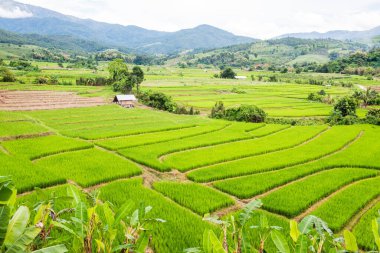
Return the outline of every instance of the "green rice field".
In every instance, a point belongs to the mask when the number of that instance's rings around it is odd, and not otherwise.
[[[200,116],[186,116],[145,109],[124,109],[115,105],[39,111],[1,112],[0,141],[0,175],[11,175],[21,195],[19,203],[34,201],[33,188],[39,187],[60,193],[66,184],[71,184],[88,191],[99,189],[101,199],[119,205],[129,198],[137,204],[143,202],[153,207],[152,217],[159,217],[168,221],[154,228],[152,241],[155,252],[181,252],[186,248],[197,246],[201,243],[203,231],[207,228],[217,231],[218,227],[202,220],[203,215],[233,209],[238,202],[261,198],[264,204],[261,212],[266,213],[271,224],[281,226],[288,230],[288,221],[313,214],[324,219],[337,235],[349,226],[357,237],[361,249],[374,249],[374,244],[368,224],[379,208],[380,184],[380,127],[371,125],[335,126],[320,125],[304,126],[242,123],[211,119]]]

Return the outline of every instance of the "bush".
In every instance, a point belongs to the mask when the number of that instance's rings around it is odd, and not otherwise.
[[[146,105],[157,109],[171,112],[175,112],[175,111],[177,107],[175,103],[173,102],[171,97],[161,92],[152,92],[151,90],[139,93],[138,97],[140,101],[141,102]]]
[[[252,105],[241,105],[240,107],[227,109],[225,113],[225,117],[227,120],[236,121],[240,121],[257,123],[264,122],[267,116],[265,112],[261,109],[256,106]]]
[[[317,93],[310,93],[307,98],[310,102],[311,101],[322,102],[323,100],[323,96]]]
[[[110,84],[111,82],[112,81],[106,78],[101,77],[91,78],[86,78],[80,77],[80,78],[76,80],[76,85],[91,86],[105,86]],[[118,90],[113,89],[116,91]]]
[[[220,119],[224,119],[232,121],[236,121],[251,122],[255,123],[264,122],[267,116],[265,112],[261,109],[256,106],[252,105],[241,105],[240,107],[234,108],[225,109],[223,102],[217,102],[213,108],[212,109],[210,117],[213,118]]]
[[[0,69],[0,73],[1,81],[4,82],[12,82],[16,81],[16,78],[14,74],[8,69],[4,67],[1,67]]]
[[[220,73],[220,78],[227,79],[235,79],[236,74],[231,68],[227,68]]]
[[[224,118],[225,114],[225,108],[223,102],[220,101],[216,103],[213,108],[212,108],[210,117],[213,118],[220,119]]]
[[[371,109],[367,112],[366,117],[366,121],[371,124],[380,125],[380,109]]]
[[[354,98],[350,97],[344,97],[340,99],[337,102],[334,107],[334,111],[339,113],[342,117],[351,116],[356,116],[356,110],[358,105],[356,100]]]

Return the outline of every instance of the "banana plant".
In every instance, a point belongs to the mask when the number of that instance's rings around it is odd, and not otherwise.
[[[81,252],[90,253],[95,252],[104,253],[119,252],[124,253],[135,252],[139,252],[143,253],[148,246],[150,238],[145,227],[146,223],[159,222],[165,222],[164,220],[147,218],[146,216],[152,209],[153,207],[141,205],[139,209],[133,211],[134,205],[133,201],[128,201],[118,208],[107,202],[104,203],[98,199],[99,191],[88,195],[90,202],[83,201],[77,189],[73,186],[68,186],[68,195],[72,197],[75,208],[74,215],[68,219],[59,219],[53,222],[54,226],[60,228],[72,237],[72,252]]]
[[[290,221],[290,236],[292,240],[293,244],[293,252],[297,253],[312,252],[320,253],[325,252],[337,252],[344,249],[344,239],[341,237],[335,237],[333,233],[326,223],[321,219],[313,215],[309,215],[304,218],[299,224],[293,220]],[[346,232],[348,239],[349,234]]]
[[[275,226],[269,226],[268,221],[265,215],[261,213],[259,223],[256,225],[247,227],[256,213],[255,211],[263,205],[260,199],[254,200],[247,204],[237,216],[236,219],[233,215],[224,220],[219,219],[218,217],[205,215],[204,220],[205,220],[218,225],[222,227],[222,234],[219,239],[212,230],[206,230],[203,237],[203,245],[202,249],[198,248],[189,248],[184,251],[188,253],[200,252],[209,253],[226,253],[231,252],[235,253],[248,252],[264,252],[265,243],[270,237],[276,243],[284,238],[280,233],[276,233],[282,228]],[[247,229],[251,229],[258,233],[259,237],[259,247],[255,248],[252,238],[248,238]]]
[[[13,184],[12,180],[8,177],[0,177],[0,243],[1,245],[0,252],[9,253],[27,252],[42,253],[62,253],[67,252],[67,248],[63,245],[56,245],[39,249],[34,243],[41,234],[43,228],[50,218],[49,213],[49,209],[52,207],[48,204],[44,205],[40,205],[34,217],[31,217],[31,213],[28,207],[24,206],[20,206],[16,210],[15,206],[17,195],[17,191]]]
[[[375,243],[378,249],[379,252],[380,250],[380,209],[378,212],[378,217],[373,219],[371,223],[373,235],[374,237]]]

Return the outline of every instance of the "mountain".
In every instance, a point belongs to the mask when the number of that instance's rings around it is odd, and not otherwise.
[[[203,25],[190,29],[181,30],[176,32],[164,32],[149,30],[135,26],[125,26],[100,22],[89,19],[82,19],[66,15],[40,7],[24,4],[11,0],[1,0],[0,5],[0,29],[25,34],[56,35],[66,35],[99,43],[106,44],[110,47],[123,47],[133,49],[141,53],[158,53],[167,54],[199,48],[208,49],[252,42],[256,41],[255,39],[246,37],[238,36],[223,30],[207,25]]]
[[[38,46],[44,48],[53,49],[59,49],[70,52],[75,52],[79,53],[84,52],[92,52],[101,51],[109,48],[96,42],[76,38],[71,36],[55,35],[24,34],[19,34],[3,30],[0,29],[0,43],[5,43],[19,45],[33,45]]]
[[[353,31],[339,30],[331,31],[324,33],[315,32],[305,33],[294,33],[282,35],[275,38],[284,38],[291,37],[305,39],[325,39],[348,40],[352,40],[366,42],[371,42],[375,37],[380,35],[380,26],[379,26],[372,29],[364,31]]]

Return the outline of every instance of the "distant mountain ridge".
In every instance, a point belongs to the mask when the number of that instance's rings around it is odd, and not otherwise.
[[[353,31],[339,30],[331,31],[324,33],[315,32],[305,33],[296,33],[286,34],[276,37],[277,38],[284,38],[291,37],[305,39],[330,39],[343,40],[347,40],[366,41],[366,42],[370,41],[375,38],[375,37],[380,35],[380,26],[379,26],[372,29],[363,31]]]
[[[89,19],[82,19],[66,15],[40,7],[24,4],[11,0],[1,0],[0,7],[2,18],[0,15],[0,29],[25,34],[56,35],[67,35],[111,46],[130,48],[140,52],[151,53],[160,53],[167,54],[199,48],[208,49],[253,42],[258,40],[248,37],[238,36],[218,28],[207,25],[203,25],[190,29],[181,30],[176,32],[163,32],[150,30],[135,26],[125,26],[100,22]]]

